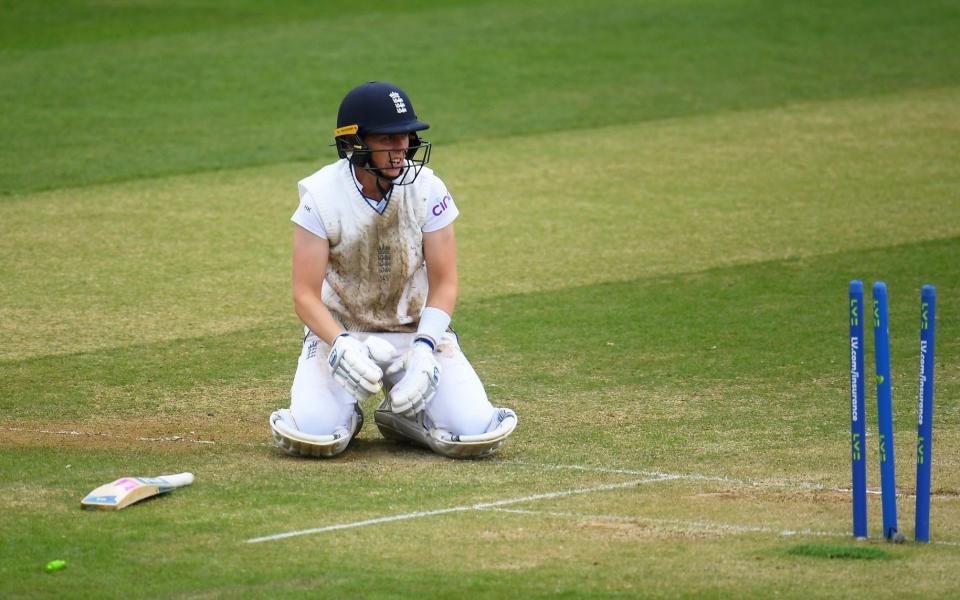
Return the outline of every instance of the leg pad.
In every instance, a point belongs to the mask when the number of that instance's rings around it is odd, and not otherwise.
[[[345,450],[350,442],[363,425],[363,413],[357,405],[349,423],[345,426],[338,427],[331,435],[313,435],[302,432],[297,429],[295,420],[288,409],[281,409],[274,412],[270,418],[270,424],[274,438],[278,446],[290,455],[305,457],[322,457],[327,458],[337,456]]]

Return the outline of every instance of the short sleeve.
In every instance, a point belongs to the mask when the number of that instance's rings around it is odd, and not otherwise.
[[[310,192],[304,190],[301,194],[301,198],[299,206],[292,216],[291,220],[305,229],[322,238],[327,239],[328,235],[319,214],[315,200]]]
[[[437,178],[428,197],[426,219],[422,231],[427,233],[437,231],[445,227],[454,221],[459,215],[459,211],[445,185],[439,178]]]

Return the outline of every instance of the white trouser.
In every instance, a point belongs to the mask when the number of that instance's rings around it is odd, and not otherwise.
[[[447,331],[440,342],[436,356],[442,370],[436,394],[426,410],[427,421],[456,435],[473,435],[485,433],[496,414],[496,408],[491,405],[479,377],[461,350],[455,336]],[[305,338],[291,390],[291,412],[300,431],[314,435],[329,435],[338,427],[347,425],[353,412],[356,400],[334,380],[327,362],[330,347],[311,332]],[[370,334],[386,340],[401,352],[406,352],[413,340],[415,333],[351,333],[362,341]],[[403,371],[384,378],[385,389],[389,389],[403,377]]]

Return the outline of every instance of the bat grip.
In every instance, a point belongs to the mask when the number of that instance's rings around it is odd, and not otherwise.
[[[159,478],[166,480],[172,487],[179,487],[189,485],[194,481],[194,475],[189,472],[186,472],[177,474],[164,475]]]

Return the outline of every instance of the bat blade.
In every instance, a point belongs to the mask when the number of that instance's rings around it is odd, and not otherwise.
[[[171,491],[176,488],[191,484],[194,478],[192,473],[187,472],[178,474],[155,477],[125,477],[98,487],[89,493],[81,502],[81,507],[105,510],[119,510],[134,503],[153,496]]]

